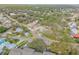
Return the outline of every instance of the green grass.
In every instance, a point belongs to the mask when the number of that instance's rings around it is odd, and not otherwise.
[[[57,54],[58,54],[62,55],[60,54],[64,55],[68,55],[71,54],[69,55],[77,54],[77,50],[75,48],[71,48],[73,47],[69,44],[71,43],[62,42],[58,42],[60,43],[54,43],[49,46],[51,52],[53,52]]]
[[[17,44],[18,48],[22,48],[26,43],[27,45],[27,41],[23,41]]]
[[[15,39],[16,40],[12,39],[6,39],[6,41],[12,43],[16,44],[19,40]]]
[[[56,36],[54,34],[50,34],[45,32],[46,33],[43,32],[42,34],[46,37],[52,40],[56,40]]]

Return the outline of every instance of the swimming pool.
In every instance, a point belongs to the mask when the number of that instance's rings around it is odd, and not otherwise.
[[[7,45],[7,44],[11,44],[10,43],[5,41],[5,38],[0,38],[0,47],[3,47]]]
[[[3,49],[3,47],[7,47],[9,49],[15,48],[16,46],[17,45],[6,41],[5,40],[4,38],[0,38],[0,48]]]
[[[0,38],[0,45],[5,42],[4,38]]]

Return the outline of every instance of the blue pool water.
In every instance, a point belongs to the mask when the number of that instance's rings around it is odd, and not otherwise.
[[[0,38],[0,47],[3,47],[7,45],[8,44],[10,43],[8,42],[6,42],[4,38]]]
[[[0,45],[6,41],[4,39],[0,39]]]

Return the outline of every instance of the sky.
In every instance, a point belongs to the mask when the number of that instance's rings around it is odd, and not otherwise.
[[[0,4],[79,4],[79,0],[0,0]]]

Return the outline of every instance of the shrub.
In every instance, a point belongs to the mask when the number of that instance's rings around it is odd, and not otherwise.
[[[75,39],[75,42],[79,43],[79,39]]]
[[[6,27],[0,26],[0,33],[2,33],[6,31],[8,29],[4,28]]]

